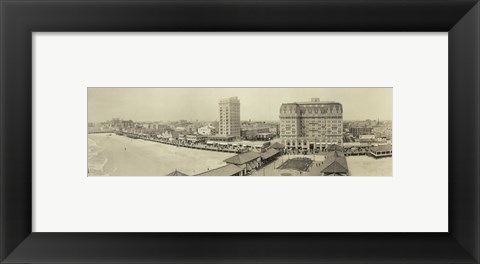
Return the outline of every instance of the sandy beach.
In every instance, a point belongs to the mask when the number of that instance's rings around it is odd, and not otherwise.
[[[224,160],[234,155],[229,153],[206,151],[179,147],[138,139],[133,139],[126,137],[113,134],[88,134],[88,158],[89,176],[163,176],[175,170],[178,170],[189,175],[196,174],[225,165]]]
[[[366,156],[350,156],[346,158],[350,172],[351,176],[392,176],[392,157],[376,159]]]

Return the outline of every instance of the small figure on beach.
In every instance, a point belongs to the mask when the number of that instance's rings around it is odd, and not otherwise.
[[[125,150],[126,152],[126,148],[125,146]]]

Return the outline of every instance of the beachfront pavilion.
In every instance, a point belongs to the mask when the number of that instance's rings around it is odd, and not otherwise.
[[[323,175],[324,176],[347,176],[348,174],[348,168],[344,166],[346,166],[346,164],[344,165],[341,163],[337,161],[334,161],[328,166],[321,170],[321,172]]]
[[[270,144],[270,142],[260,141],[244,141],[240,142],[241,146],[249,150],[258,152],[262,152],[266,150]]]
[[[318,167],[313,167],[307,175],[316,176],[347,176],[349,172],[347,162],[344,154],[340,151],[334,150],[336,151],[328,152],[322,164]]]
[[[344,152],[358,152],[369,151],[369,149],[371,146],[371,144],[356,142],[349,142],[343,144]]]
[[[283,143],[276,142],[272,144],[269,148],[270,149],[275,149],[279,151],[280,153],[284,153],[285,149],[285,145],[281,144]]]
[[[266,164],[272,162],[277,157],[280,155],[280,151],[279,151],[275,149],[271,148],[261,154],[262,164]]]
[[[378,145],[380,146],[372,147],[371,147],[369,151],[372,156],[376,158],[387,157],[393,156],[392,155],[392,145]]]
[[[195,175],[196,176],[243,176],[243,169],[236,165],[232,164],[227,164],[227,165],[214,169]]]
[[[227,164],[231,164],[239,166],[242,170],[242,175],[246,175],[255,169],[258,169],[262,164],[261,154],[256,152],[250,151],[249,152],[241,153],[229,158],[223,161],[227,163]]]
[[[200,135],[188,134],[190,135],[186,135],[186,141],[189,143],[202,143],[206,141],[208,136]]]

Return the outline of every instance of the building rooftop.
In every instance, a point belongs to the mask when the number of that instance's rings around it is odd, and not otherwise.
[[[190,176],[186,174],[177,170],[174,171],[166,175],[167,176]]]
[[[392,145],[381,145],[374,147],[370,148],[371,151],[376,152],[388,151],[392,151]]]
[[[261,157],[261,154],[259,153],[254,152],[250,151],[250,152],[241,153],[229,158],[225,160],[223,161],[231,164],[242,165],[260,157]]]
[[[195,175],[196,176],[231,176],[240,172],[243,169],[233,164],[227,164],[227,165],[211,170]]]
[[[320,98],[311,98],[311,100],[309,101],[298,102],[290,103],[291,104],[340,104],[340,103],[333,101],[321,101]]]
[[[181,136],[181,133],[177,131],[167,130],[166,130],[161,133],[165,133],[166,132],[171,134],[173,138],[177,138],[180,134]]]
[[[333,161],[325,166],[322,167],[320,171],[326,174],[347,174],[348,172],[348,166],[346,166],[346,161],[344,164],[338,160],[337,159]]]
[[[334,157],[334,158],[343,157],[345,156],[343,152],[341,151],[336,150],[334,151],[327,152],[327,155],[326,153],[325,158]]]
[[[272,157],[279,153],[279,151],[275,149],[271,148],[261,154],[262,159],[267,159]]]
[[[341,103],[337,102],[329,101],[314,101],[312,102],[301,102],[287,103],[283,103],[280,108],[280,112],[282,113],[292,112],[296,112],[301,110],[312,109],[318,111],[322,113],[339,112],[343,112],[343,108]]]
[[[343,152],[335,150],[335,151],[328,152],[323,163],[320,167],[315,167],[310,171],[308,175],[320,175],[321,173],[328,174],[348,174],[348,165],[345,157],[343,153]]]
[[[312,168],[312,169],[308,175],[314,175],[318,176],[322,173],[327,174],[347,174],[349,170],[348,169],[347,161],[343,155],[339,155],[339,153],[335,152],[336,153],[326,157],[326,158],[321,166]]]
[[[274,149],[284,149],[285,147],[284,145],[278,142],[276,142],[272,144],[269,148]]]
[[[340,103],[332,101],[306,101],[304,102],[295,102],[295,104],[304,105],[325,105],[336,104],[340,104]]]
[[[234,96],[236,97],[233,97],[221,99],[220,100],[219,102],[222,103],[240,103],[239,99],[237,98],[239,97]]]
[[[331,152],[332,151],[339,151],[343,152],[344,150],[342,149],[344,148],[336,144],[335,144],[333,145],[328,146],[327,151]]]

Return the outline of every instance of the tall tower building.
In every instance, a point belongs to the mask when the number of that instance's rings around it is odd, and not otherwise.
[[[343,138],[343,111],[342,104],[335,102],[327,102],[321,101],[317,98],[313,98],[310,102],[285,103],[280,106],[280,138],[287,148],[310,151],[315,150],[325,150],[331,145],[337,144],[342,146]]]
[[[240,100],[236,97],[229,97],[231,98],[221,99],[219,103],[220,118],[219,123],[219,134],[226,136],[234,136],[240,138],[241,125],[240,120]]]

